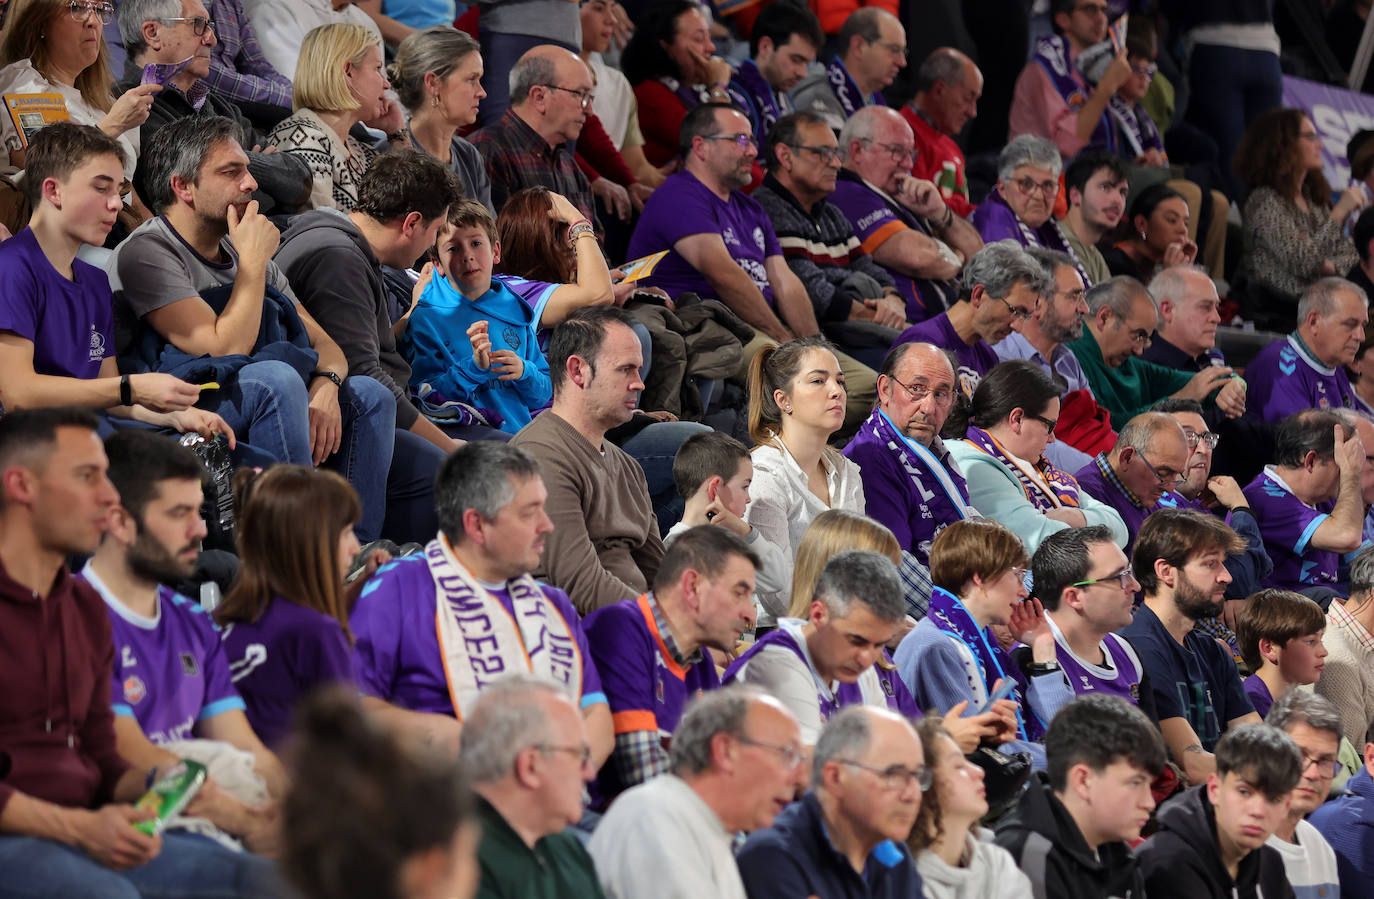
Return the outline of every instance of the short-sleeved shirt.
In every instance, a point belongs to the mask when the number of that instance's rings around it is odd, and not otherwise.
[[[78,259],[73,261],[74,280],[68,280],[54,268],[43,253],[32,230],[27,227],[0,246],[0,316],[0,330],[6,330],[32,342],[34,371],[41,375],[94,379],[104,358],[113,355],[113,299],[106,273]]]
[[[80,576],[93,586],[106,602],[115,651],[110,703],[115,714],[136,719],[149,741],[161,745],[191,737],[197,723],[233,709],[244,710],[245,706],[234,687],[217,626],[199,603],[160,585],[157,589],[157,610],[152,618],[136,614],[118,600],[88,566]]]
[[[418,554],[392,562],[378,570],[363,590],[351,614],[349,623],[355,637],[354,660],[356,677],[361,692],[409,710],[450,715],[455,713],[438,641],[436,625],[437,604],[434,582],[424,555]],[[540,584],[541,589],[567,624],[576,643],[582,667],[581,708],[607,702],[581,623],[567,595],[557,588]],[[508,590],[486,588],[511,615],[513,606]],[[532,656],[539,651],[538,645],[526,648]]]
[[[1291,414],[1311,408],[1321,409],[1354,408],[1354,391],[1343,366],[1327,367],[1314,357],[1297,335],[1293,334],[1286,338],[1274,341],[1259,352],[1244,369],[1247,386],[1247,409],[1254,415],[1266,421],[1277,422]]]
[[[1130,642],[1149,676],[1159,720],[1184,717],[1194,730],[1205,750],[1212,751],[1229,721],[1254,711],[1246,696],[1234,661],[1213,638],[1194,629],[1186,634],[1181,646],[1146,604],[1136,610],[1132,624],[1119,632]]]
[[[722,200],[690,172],[679,172],[669,177],[652,195],[646,204],[630,240],[628,255],[633,259],[664,250],[670,251],[645,280],[647,285],[661,288],[674,297],[688,291],[713,299],[716,293],[705,276],[673,249],[678,240],[701,233],[720,234],[728,253],[752,280],[770,306],[775,303],[765,264],[769,257],[781,257],[782,251],[769,218],[759,203],[740,191],[733,191],[728,200]]]
[[[271,747],[279,744],[291,731],[295,704],[314,689],[330,683],[354,681],[351,651],[341,624],[332,617],[275,595],[257,622],[235,622],[224,625],[221,635],[232,678],[246,706],[248,720],[261,740]]]
[[[993,347],[980,337],[970,346],[958,335],[946,312],[908,328],[902,333],[895,343],[927,342],[952,352],[958,363],[958,386],[965,397],[971,397],[981,380],[1000,360]]]
[[[1267,466],[1243,491],[1264,538],[1265,547],[1273,563],[1273,570],[1264,582],[1266,586],[1295,590],[1316,586],[1330,586],[1336,584],[1339,561],[1338,553],[1319,550],[1311,546],[1311,538],[1328,516],[1335,503],[1327,502],[1315,507],[1302,502],[1271,466]]]

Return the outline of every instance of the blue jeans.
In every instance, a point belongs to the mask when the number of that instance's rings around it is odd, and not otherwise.
[[[711,430],[707,425],[695,422],[658,422],[643,429],[621,444],[621,448],[638,462],[643,470],[661,534],[666,532],[680,520],[685,507],[685,501],[677,494],[673,479],[673,463],[678,449],[693,434]]]
[[[308,413],[308,396],[306,386],[300,375],[288,363],[277,361],[262,361],[246,364],[219,390],[205,392],[198,407],[220,415],[235,432],[235,436],[278,461],[309,466],[311,462]]]
[[[233,852],[206,838],[185,833],[163,834],[161,851],[157,857],[140,867],[118,872],[105,867],[80,850],[56,842],[32,837],[0,835],[0,899],[141,899],[273,899],[284,894],[274,863],[256,855]]]
[[[325,465],[345,477],[359,494],[363,511],[362,518],[355,529],[360,540],[365,543],[380,538],[387,515],[387,488],[397,433],[395,428],[396,400],[392,393],[377,380],[364,376],[349,376],[338,394],[342,420],[342,438],[339,450],[325,461]]]
[[[1224,189],[1234,202],[1244,196],[1244,187],[1231,169],[1231,159],[1248,124],[1265,111],[1280,106],[1282,97],[1282,74],[1279,58],[1272,53],[1199,43],[1194,46],[1188,61],[1189,98],[1185,119],[1212,137],[1218,145],[1220,165],[1225,179]]]

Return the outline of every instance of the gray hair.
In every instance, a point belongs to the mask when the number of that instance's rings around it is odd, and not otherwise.
[[[568,690],[560,684],[526,673],[514,673],[500,678],[483,688],[471,712],[464,722],[460,740],[459,765],[475,784],[492,784],[510,775],[518,753],[536,744],[552,742],[555,738],[543,700],[549,696],[572,703]]]
[[[1035,293],[1044,295],[1052,291],[1053,279],[1047,278],[1041,265],[1013,240],[1007,239],[987,244],[967,261],[960,278],[959,291],[960,299],[969,299],[975,286],[982,285],[987,293],[996,298],[1005,298],[1017,284],[1023,282]]]
[[[536,86],[552,84],[557,76],[556,64],[554,60],[542,55],[527,56],[516,63],[510,71],[508,81],[510,105],[514,106],[524,103],[528,98],[530,91]]]
[[[1344,736],[1340,709],[1329,698],[1314,692],[1293,689],[1275,702],[1264,719],[1264,723],[1285,731],[1293,724],[1305,724],[1315,730],[1327,732],[1335,736],[1338,742]]]
[[[1210,280],[1210,273],[1204,266],[1192,264],[1180,264],[1161,269],[1149,282],[1147,289],[1157,309],[1164,298],[1176,301],[1187,292],[1187,275],[1192,274],[1202,275]]]
[[[411,34],[399,44],[394,62],[387,68],[388,77],[402,105],[412,113],[426,102],[425,75],[431,72],[439,79],[444,79],[471,54],[480,52],[478,43],[468,34],[448,26],[433,26]]]
[[[1042,247],[1036,246],[1027,248],[1023,252],[1038,264],[1047,282],[1041,294],[1047,298],[1053,295],[1057,286],[1056,277],[1058,269],[1062,267],[1075,268],[1074,260],[1066,253]]]
[[[1062,169],[1061,156],[1056,145],[1048,139],[1029,134],[1021,134],[1009,141],[998,156],[998,176],[1003,181],[1010,181],[1015,169],[1025,166],[1031,166],[1049,171],[1057,177]]]
[[[1319,279],[1304,290],[1300,298],[1297,309],[1297,320],[1300,326],[1304,323],[1311,312],[1315,312],[1323,318],[1333,314],[1338,300],[1338,292],[1352,293],[1358,297],[1365,308],[1369,306],[1369,298],[1361,287],[1341,277],[1331,276]]]
[[[148,50],[148,45],[144,42],[141,29],[145,22],[181,17],[183,12],[182,0],[122,0],[117,11],[117,23],[128,57],[135,60]]]
[[[958,51],[949,47],[940,47],[931,52],[920,65],[916,74],[914,88],[917,95],[931,90],[938,81],[952,86],[960,86],[964,84],[965,68],[965,57]]]
[[[1169,413],[1150,411],[1133,416],[1120,430],[1112,452],[1115,456],[1119,450],[1129,447],[1134,449],[1138,453],[1151,452],[1157,435],[1166,430],[1174,430],[1183,438],[1182,426]]]
[[[1143,295],[1150,300],[1158,315],[1158,306],[1140,281],[1128,275],[1118,275],[1093,285],[1085,294],[1085,300],[1090,310],[1090,314],[1095,315],[1104,306],[1108,307],[1118,319],[1124,319],[1130,315],[1138,298]]]
[[[897,122],[910,127],[900,115],[889,107],[876,105],[862,107],[846,120],[839,134],[838,143],[842,158],[847,158],[849,147],[854,140],[871,141],[885,119],[891,122],[894,115]]]
[[[824,766],[831,760],[852,759],[863,754],[868,750],[872,737],[872,724],[868,706],[862,705],[852,705],[840,710],[826,722],[817,741],[813,754],[811,785],[812,790],[819,788],[824,781]]]
[[[522,448],[507,443],[473,440],[451,454],[440,467],[434,488],[436,515],[441,532],[455,545],[465,538],[463,517],[467,509],[474,509],[487,521],[493,520],[501,509],[512,501],[519,483],[540,474],[538,461]]]
[[[1351,563],[1349,573],[1349,587],[1352,599],[1355,595],[1368,594],[1374,591],[1374,545],[1364,547],[1358,552]]]
[[[135,171],[134,189],[154,213],[160,214],[178,200],[171,186],[171,179],[176,176],[190,183],[196,183],[201,169],[213,148],[223,141],[233,139],[242,145],[243,137],[240,127],[227,117],[191,115],[173,121],[158,130],[157,138],[142,148]]]
[[[675,730],[670,748],[670,767],[673,774],[686,777],[702,774],[713,766],[711,743],[716,735],[723,733],[733,738],[742,737],[750,706],[769,695],[757,688],[742,684],[734,684],[701,695],[688,705]]]
[[[873,551],[850,550],[832,556],[823,569],[818,579],[814,594],[815,599],[822,601],[830,614],[839,619],[847,617],[852,601],[856,599],[865,604],[875,616],[885,622],[898,622],[906,613],[905,602],[902,596],[900,580],[896,567],[888,557]]]

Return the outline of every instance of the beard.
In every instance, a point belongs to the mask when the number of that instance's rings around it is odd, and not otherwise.
[[[1220,601],[1213,601],[1208,593],[1194,585],[1188,578],[1186,574],[1180,573],[1179,583],[1174,594],[1174,600],[1179,611],[1192,621],[1219,616],[1224,608],[1224,599]]]
[[[195,562],[185,562],[178,558],[179,553],[172,553],[147,531],[141,531],[127,551],[126,559],[132,573],[141,578],[159,583],[174,584],[191,576],[195,570]],[[183,551],[199,547],[199,541],[182,548]]]
[[[1040,329],[1049,339],[1061,344],[1077,340],[1082,336],[1083,328],[1083,320],[1075,315],[1062,319],[1053,316],[1051,310],[1046,311],[1051,313],[1040,321]]]

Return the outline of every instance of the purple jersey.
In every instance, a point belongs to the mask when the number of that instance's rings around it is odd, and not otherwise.
[[[257,622],[233,622],[222,629],[222,641],[235,684],[246,705],[248,719],[260,739],[270,746],[277,746],[290,731],[296,702],[314,689],[325,684],[354,681],[351,653],[342,627],[333,617],[275,595]]]
[[[971,397],[981,380],[1000,360],[992,346],[979,337],[971,347],[957,334],[946,312],[913,326],[901,333],[894,345],[909,342],[928,342],[953,353],[959,365],[957,376],[959,389],[967,397]]]
[[[74,281],[69,281],[55,270],[43,253],[32,231],[26,228],[0,246],[0,268],[6,275],[0,282],[0,330],[7,330],[33,343],[33,367],[36,374],[91,379],[97,377],[103,358],[113,355],[113,300],[106,273],[78,259],[73,262]]]
[[[1103,654],[1103,662],[1099,664],[1088,662],[1073,653],[1057,626],[1050,622],[1055,637],[1057,659],[1075,695],[1099,692],[1121,697],[1135,705],[1139,705],[1143,668],[1134,650],[1126,640],[1114,633],[1107,633],[1099,644]]]
[[[1311,409],[1354,408],[1354,393],[1343,365],[1330,369],[1316,359],[1294,333],[1286,338],[1275,341],[1261,350],[1245,368],[1247,388],[1247,407],[1253,415],[1265,421],[1276,422],[1296,412]]]
[[[135,718],[150,741],[160,745],[192,737],[196,723],[227,711],[246,707],[234,688],[218,630],[209,614],[198,603],[162,586],[157,587],[158,608],[152,619],[137,615],[117,600],[88,566],[80,576],[93,586],[106,602],[115,652],[111,702],[114,713]]]
[[[409,710],[450,715],[455,713],[436,632],[436,588],[424,554],[415,554],[380,567],[364,588],[350,616],[350,625],[355,637],[354,660],[357,681],[362,692]],[[539,585],[566,623],[575,639],[582,666],[582,708],[607,701],[578,616],[566,594],[553,586]],[[508,590],[486,588],[501,603],[509,615],[514,613]]]
[[[1263,535],[1266,550],[1273,563],[1273,570],[1263,583],[1268,586],[1297,591],[1310,586],[1332,586],[1336,583],[1339,560],[1338,553],[1315,549],[1310,544],[1313,534],[1328,517],[1334,502],[1327,502],[1315,507],[1307,505],[1297,498],[1269,465],[1243,491]]]
[[[645,280],[645,285],[659,287],[675,298],[682,292],[694,292],[705,298],[715,298],[715,291],[707,279],[673,248],[677,241],[696,234],[719,234],[728,253],[752,280],[770,306],[775,302],[765,265],[769,257],[782,257],[782,252],[770,220],[758,202],[740,191],[732,191],[728,201],[722,200],[692,174],[680,172],[671,176],[655,191],[646,204],[632,235],[628,250],[631,260],[669,248],[668,254]]]

